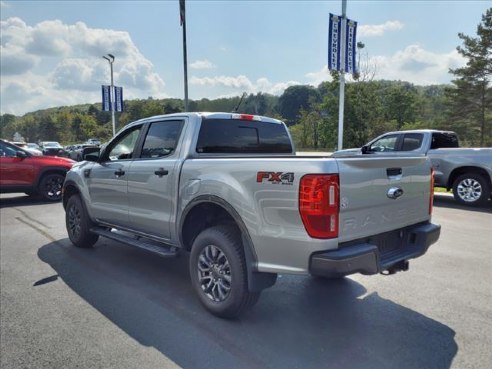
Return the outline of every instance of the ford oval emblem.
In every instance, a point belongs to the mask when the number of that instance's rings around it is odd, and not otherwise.
[[[389,189],[387,193],[387,197],[391,199],[396,199],[402,196],[404,193],[403,189],[402,189],[399,187],[393,187]]]

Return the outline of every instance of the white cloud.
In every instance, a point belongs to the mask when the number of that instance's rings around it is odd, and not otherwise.
[[[216,65],[215,65],[211,62],[207,60],[198,60],[190,64],[190,68],[195,69],[211,69],[216,68]]]
[[[327,81],[331,81],[332,79],[327,65],[325,65],[322,69],[316,72],[312,72],[308,73],[304,76],[309,80],[309,84],[314,85],[312,86],[317,86],[321,83]]]
[[[23,49],[18,47],[5,47],[0,44],[1,66],[1,76],[16,75],[22,74],[32,69],[38,62],[39,58],[24,53]]]
[[[200,86],[210,86],[214,87],[218,86],[225,87],[232,87],[238,89],[244,89],[251,90],[253,86],[251,82],[245,75],[240,75],[236,77],[227,76],[223,76],[207,77],[199,78],[193,75],[190,80],[190,84]]]
[[[391,56],[377,56],[370,58],[370,63],[375,64],[377,69],[376,74],[376,79],[398,80],[407,81],[421,85],[425,85],[445,83],[449,83],[449,68],[455,68],[466,64],[464,59],[455,49],[447,53],[440,54],[425,50],[420,45],[409,45],[403,50],[397,52]]]
[[[165,84],[161,77],[156,73],[153,64],[141,53],[133,42],[128,32],[105,29],[89,28],[85,23],[65,24],[59,20],[45,21],[29,27],[22,19],[14,17],[1,21],[0,26],[2,36],[0,50],[2,83],[0,112],[8,111],[15,114],[22,114],[33,109],[45,108],[53,106],[92,102],[100,100],[100,85],[109,83],[109,65],[101,56],[108,53],[115,55],[114,72],[115,85],[125,86],[125,98],[166,97],[163,91]],[[36,86],[43,86],[42,94],[52,98],[41,98],[37,95],[32,95],[30,91],[37,91]],[[26,93],[26,99],[17,99],[16,95],[20,90]]]
[[[229,76],[223,76],[205,77],[201,78],[194,76],[191,77],[189,84],[202,87],[209,87],[213,88],[218,87],[227,88],[237,90],[236,94],[243,92],[252,93],[256,93],[260,92],[278,95],[282,93],[287,87],[300,84],[301,82],[293,81],[274,83],[270,82],[267,78],[260,78],[253,82],[243,74],[235,77]],[[218,96],[229,96],[229,94],[222,94]],[[230,94],[234,94],[232,91]]]
[[[397,31],[402,29],[404,25],[400,22],[396,20],[392,21],[388,21],[382,24],[376,25],[360,25],[357,30],[358,36],[363,37],[369,37],[382,36],[387,31]]]
[[[93,66],[90,60],[86,59],[63,59],[56,67],[51,76],[51,80],[55,88],[66,90],[73,90],[92,91],[96,90],[100,87],[95,81],[102,79],[104,75],[102,65],[99,64],[99,68]]]

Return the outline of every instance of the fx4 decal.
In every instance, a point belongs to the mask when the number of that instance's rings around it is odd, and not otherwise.
[[[256,180],[258,183],[262,183],[265,181],[275,184],[292,185],[293,185],[294,177],[294,173],[292,172],[286,172],[288,173],[280,172],[259,172],[258,171]]]

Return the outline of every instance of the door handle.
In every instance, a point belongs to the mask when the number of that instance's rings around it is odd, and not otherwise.
[[[168,175],[168,170],[165,170],[164,168],[160,168],[154,172],[154,174],[160,177],[165,176],[163,175]]]
[[[123,176],[125,173],[126,172],[121,169],[118,169],[118,170],[113,173],[118,177]]]
[[[387,168],[386,172],[389,180],[394,180],[398,181],[401,180],[402,176],[402,168]]]

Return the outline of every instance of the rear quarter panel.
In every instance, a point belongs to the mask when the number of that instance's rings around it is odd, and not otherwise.
[[[484,170],[488,173],[489,181],[492,177],[492,148],[453,148],[451,149],[437,149],[428,151],[428,155],[435,170],[436,185],[443,186],[443,187],[452,186],[449,180],[451,174],[455,169],[465,167],[476,167]]]
[[[309,256],[312,252],[337,248],[337,239],[327,240],[312,239],[307,235],[299,213],[298,201],[299,182],[303,175],[310,173],[338,173],[338,168],[335,160],[316,158],[305,159],[285,158],[246,158],[218,159],[187,159],[183,166],[179,192],[180,204],[179,215],[194,198],[204,195],[214,195],[229,203],[241,217],[250,235],[259,262],[257,266],[259,271],[299,273],[306,273],[308,269]],[[258,172],[293,173],[292,181],[275,182],[264,179],[260,182],[256,181]]]

